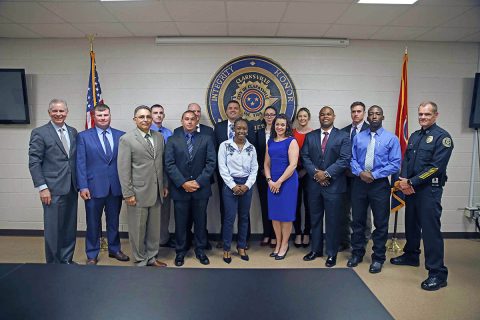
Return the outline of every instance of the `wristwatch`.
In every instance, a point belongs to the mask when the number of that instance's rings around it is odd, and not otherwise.
[[[267,183],[272,180],[269,176],[268,178],[266,178]]]
[[[408,185],[412,186],[412,183],[410,179],[407,180]]]

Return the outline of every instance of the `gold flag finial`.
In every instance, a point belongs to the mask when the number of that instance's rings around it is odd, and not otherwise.
[[[88,34],[87,37],[89,41],[90,45],[90,51],[93,51],[93,42],[95,38],[95,34]]]
[[[408,48],[406,45],[405,50],[405,55],[409,54],[408,53]]]

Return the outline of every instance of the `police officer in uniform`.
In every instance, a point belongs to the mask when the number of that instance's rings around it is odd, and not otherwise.
[[[423,239],[425,255],[425,266],[429,273],[428,278],[421,283],[421,288],[428,291],[434,291],[447,286],[448,269],[444,264],[444,246],[440,219],[442,211],[441,200],[444,185],[447,180],[446,170],[453,148],[453,144],[450,134],[435,123],[438,116],[437,106],[434,102],[428,101],[420,104],[418,111],[418,118],[421,129],[414,132],[410,137],[402,166],[401,176],[397,185],[406,196],[405,231],[407,241],[403,250],[404,254],[389,261],[395,265],[419,266],[420,242],[423,234]]]

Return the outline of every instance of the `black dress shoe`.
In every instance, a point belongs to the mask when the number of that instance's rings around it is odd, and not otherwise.
[[[277,254],[275,257],[275,260],[281,260],[285,259],[286,256],[289,250],[289,246],[288,245],[286,252],[282,255]]]
[[[121,251],[116,252],[118,253],[109,253],[109,257],[112,258],[114,258],[120,261],[125,262],[130,260],[130,258]]]
[[[278,252],[272,252],[272,254],[271,252],[269,256],[275,258],[278,254]]]
[[[306,255],[303,258],[304,261],[312,261],[316,259],[318,257],[322,257],[323,255],[323,254],[312,251],[310,252]]]
[[[325,266],[330,268],[336,265],[336,258],[338,257],[334,256],[328,256],[328,257],[325,263]]]
[[[210,263],[210,262],[208,258],[205,254],[200,254],[202,255],[196,255],[196,257],[202,265],[209,265]]]
[[[249,257],[247,253],[246,254],[246,249],[242,249],[241,248],[237,249],[238,251],[238,253],[241,259],[245,261],[249,261]],[[243,250],[243,254],[242,256],[242,252]]]
[[[384,264],[377,261],[373,261],[370,266],[369,268],[369,272],[373,274],[378,273],[380,273],[382,269],[383,265]]]
[[[417,267],[420,265],[418,257],[416,258],[412,258],[412,257],[405,254],[402,255],[398,257],[392,258],[391,257],[390,262],[391,264],[398,265],[413,266]]]
[[[435,291],[447,286],[447,280],[437,276],[429,276],[428,278],[421,283],[421,288],[424,290],[431,291]]]
[[[358,256],[354,255],[352,255],[348,261],[346,266],[352,268],[357,266],[359,266],[357,265],[363,261],[363,257]]]
[[[231,255],[230,257],[230,252],[228,251],[224,251],[223,257],[223,261],[228,264],[230,264],[232,260]]]
[[[177,254],[175,258],[174,265],[175,263],[175,266],[179,267],[184,265],[184,255],[179,255]]]

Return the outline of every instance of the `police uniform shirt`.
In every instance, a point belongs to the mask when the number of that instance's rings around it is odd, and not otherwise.
[[[416,131],[410,136],[402,168],[402,172],[401,176],[410,179],[410,183],[414,186],[421,185],[429,182],[433,186],[443,186],[447,179],[446,168],[453,150],[453,142],[449,133],[434,123],[433,125],[425,130],[421,129]]]

